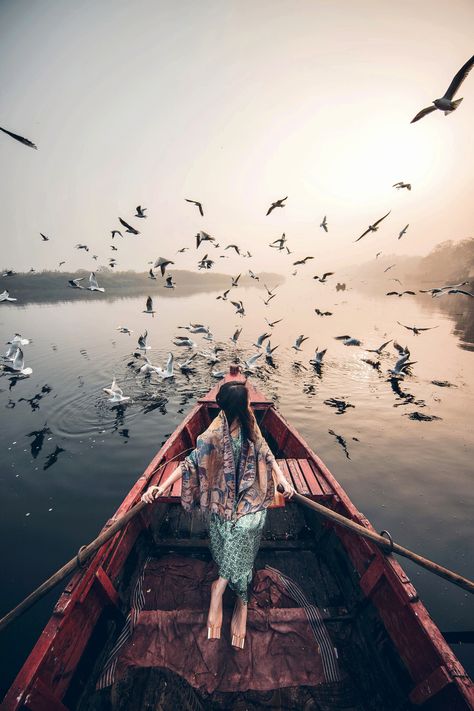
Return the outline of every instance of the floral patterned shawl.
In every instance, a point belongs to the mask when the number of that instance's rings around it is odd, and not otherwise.
[[[273,502],[275,490],[272,469],[275,458],[254,420],[254,426],[258,434],[256,443],[243,437],[238,479],[236,475],[228,422],[222,409],[205,432],[197,437],[195,450],[181,463],[182,475],[182,484],[181,501],[183,507],[187,512],[199,507],[204,514],[214,512],[228,520],[233,518],[233,507],[236,494],[236,478],[240,483],[235,518],[266,508]]]

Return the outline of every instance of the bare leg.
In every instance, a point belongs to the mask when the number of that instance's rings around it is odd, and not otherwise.
[[[241,639],[241,644],[236,646],[242,646],[242,640],[245,636],[246,632],[247,618],[247,604],[239,595],[237,598],[231,624],[231,635],[234,635]]]
[[[227,585],[228,580],[219,576],[211,585],[211,598],[207,622],[207,627],[216,626],[222,626],[222,597]]]

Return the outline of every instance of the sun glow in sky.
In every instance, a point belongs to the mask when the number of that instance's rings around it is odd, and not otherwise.
[[[84,0],[79,3],[45,0],[32,3],[0,1],[0,125],[35,141],[39,151],[29,149],[0,134],[1,230],[1,265],[15,270],[53,268],[65,259],[64,269],[91,268],[116,256],[119,269],[144,269],[158,254],[172,258],[180,246],[192,247],[175,261],[178,268],[197,268],[194,236],[200,228],[215,236],[222,246],[235,242],[254,254],[253,263],[219,258],[218,270],[235,272],[245,268],[287,271],[288,267],[267,244],[285,232],[296,259],[312,253],[322,268],[372,259],[378,250],[394,254],[424,254],[445,239],[461,240],[472,235],[474,75],[469,75],[458,94],[465,98],[459,110],[446,118],[439,111],[411,125],[412,116],[444,92],[455,73],[473,53],[472,33],[474,5],[468,0],[432,4],[431,0],[311,2],[287,0],[177,2],[106,0]],[[140,228],[140,237],[127,236],[119,245],[119,252],[111,252],[110,230],[119,227],[118,215]],[[367,225],[392,210],[380,231],[352,245]],[[287,206],[265,217],[269,203],[287,195]],[[148,220],[132,218],[137,204],[148,207]],[[398,191],[391,186],[400,179],[412,183],[412,192]],[[201,200],[206,211],[203,219],[185,197]],[[78,241],[90,245],[89,255],[73,249]],[[326,214],[330,232],[326,236],[318,225]],[[396,240],[401,227],[411,224],[403,241]],[[40,231],[52,237],[49,243],[41,243]]]

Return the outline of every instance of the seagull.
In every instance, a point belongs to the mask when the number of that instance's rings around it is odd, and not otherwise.
[[[320,222],[320,227],[321,227],[325,230],[326,234],[328,232],[327,221],[326,217],[325,215],[321,224]]]
[[[411,295],[415,295],[415,292],[410,290],[404,290],[406,291],[399,292],[395,291],[387,292],[386,295],[395,295],[399,297],[401,297],[405,294]]]
[[[89,247],[86,245],[78,243],[79,244],[76,244],[75,248],[79,250],[82,249],[88,252],[89,251]]]
[[[273,347],[272,348],[271,343],[270,339],[267,343],[265,351],[266,352],[266,356],[267,358],[271,358],[273,353],[279,346],[280,345],[277,345]]]
[[[211,375],[215,378],[220,379],[224,378],[227,372],[228,371],[222,370],[218,371],[214,370],[211,370]]]
[[[199,248],[200,244],[204,241],[208,241],[215,242],[215,238],[211,236],[203,231],[199,231],[196,235],[196,248]]]
[[[404,376],[405,374],[409,374],[409,370],[410,366],[416,362],[409,362],[410,353],[406,353],[400,357],[397,361],[393,369],[389,369],[388,372],[395,376]]]
[[[191,364],[195,357],[196,357],[197,353],[193,353],[187,360],[182,363],[177,363],[178,366],[180,370],[184,373],[193,371]]]
[[[409,224],[407,224],[400,232],[398,238],[399,239],[401,239],[407,231]]]
[[[148,208],[142,208],[139,204],[136,208],[136,212],[135,217],[140,218],[146,218],[148,217],[144,214],[147,209]]]
[[[111,232],[111,236],[113,240],[116,234],[121,235],[119,236],[123,238],[123,237],[122,233],[118,230],[112,230]]]
[[[303,335],[301,335],[296,338],[295,343],[291,347],[297,351],[303,350],[301,348],[302,343],[310,337],[306,337]]]
[[[125,231],[136,235],[140,234],[140,232],[126,222],[120,217],[118,218],[120,222],[126,229]]]
[[[115,329],[121,333],[130,335],[134,332],[127,327],[121,326],[122,327],[117,327],[117,329]]]
[[[267,300],[263,299],[263,303],[267,306],[272,299],[275,298],[276,294],[272,294],[266,299]]]
[[[198,263],[198,268],[201,269],[209,269],[213,266],[214,262],[213,260],[209,259],[207,253]]]
[[[204,216],[203,208],[201,203],[197,201],[189,199],[185,199],[185,201],[186,201],[193,204],[198,207],[201,216]]]
[[[454,111],[459,105],[463,99],[453,100],[456,93],[474,65],[474,54],[461,68],[454,77],[445,93],[442,97],[437,99],[432,102],[433,105],[423,109],[414,117],[410,123],[414,123],[422,118],[426,115],[438,109],[444,111],[445,116],[446,115]]]
[[[22,349],[18,346],[16,350],[11,359],[11,365],[5,366],[4,367],[7,371],[19,373],[24,376],[28,376],[32,374],[33,371],[31,367],[25,368],[24,355]]]
[[[391,210],[389,210],[389,212],[385,214],[385,215],[369,226],[365,232],[358,238],[354,241],[356,242],[363,238],[364,236],[370,232],[374,232],[378,230],[378,225],[390,214]]]
[[[271,289],[268,288],[266,284],[264,284],[264,286],[269,296],[272,296],[274,291],[278,288],[279,285],[277,285]]]
[[[177,336],[173,341],[173,342],[176,346],[180,346],[195,347],[198,345],[188,337]]]
[[[455,285],[448,285],[441,287],[437,287],[425,290],[419,290],[420,293],[431,293],[432,297],[439,296],[437,295],[446,290],[459,288],[466,285],[470,283],[469,281],[465,281]]]
[[[259,280],[260,279],[258,275],[254,274],[254,272],[253,271],[249,269],[248,272],[249,276],[254,279],[257,280]]]
[[[377,353],[379,356],[389,343],[391,343],[393,339],[390,340],[384,343],[376,349],[364,349],[368,352],[370,352]]]
[[[153,267],[155,269],[160,268],[161,274],[163,276],[164,276],[166,268],[169,264],[174,264],[174,261],[172,261],[162,257],[160,257],[155,260]]]
[[[111,245],[111,249],[114,251],[118,251],[118,249],[119,248],[115,247],[115,245]]]
[[[269,322],[265,317],[265,319],[268,325],[272,328],[278,323],[282,321],[283,320],[282,318],[274,321],[273,322]]]
[[[21,334],[15,333],[14,337],[9,341],[7,341],[7,344],[15,345],[18,346],[22,346],[30,344],[30,340],[22,337]]]
[[[37,150],[37,146],[27,138],[21,136],[1,127],[0,126],[0,130],[11,137],[27,146]]]
[[[232,244],[228,245],[224,248],[226,250],[230,248],[233,248],[237,254],[241,255],[238,245]]]
[[[285,197],[285,198],[277,200],[277,201],[272,203],[267,212],[266,215],[267,217],[276,207],[282,208],[286,206],[283,204],[286,199],[287,201],[288,196]]]
[[[279,238],[275,240],[271,243],[268,245],[271,247],[276,248],[280,250],[283,250],[285,243],[287,239],[284,232],[281,238]]]
[[[93,291],[98,291],[104,293],[105,291],[104,287],[99,287],[98,284],[95,273],[93,272],[92,271],[89,277],[89,285],[86,289]]]
[[[147,345],[147,338],[148,334],[146,329],[144,333],[144,334],[139,336],[138,341],[138,349],[143,350],[147,350],[151,348],[151,346]]]
[[[384,273],[385,273],[396,266],[396,264],[393,264],[389,266],[385,269],[384,268]]]
[[[409,330],[413,331],[414,335],[418,335],[423,331],[432,330],[436,328],[438,328],[438,326],[432,327],[424,327],[424,328],[413,326],[407,326],[398,321],[396,322],[408,330]]]
[[[68,284],[71,288],[80,289],[84,289],[84,287],[78,283],[80,282],[85,278],[83,277],[79,278],[73,279],[72,280],[68,280]]]
[[[258,353],[253,355],[244,361],[247,370],[252,370],[254,369],[256,365],[256,361],[262,356],[262,353]]]
[[[306,256],[305,258],[298,260],[293,263],[293,267],[294,266],[301,264],[305,264],[307,260],[314,259],[314,257],[312,256]]]
[[[10,296],[8,291],[4,289],[4,291],[0,293],[0,302],[12,302],[17,301],[17,298],[11,297]]]
[[[166,277],[166,283],[164,286],[164,288],[170,288],[174,289],[175,287],[175,282],[174,284],[172,275],[170,275]]]
[[[232,280],[231,287],[236,287],[238,286],[238,282],[241,276],[241,274],[240,274],[236,277],[231,277]]]
[[[333,314],[333,312],[325,311],[324,312],[319,310],[320,309],[316,308],[314,310],[317,315],[320,316],[332,316]]]
[[[174,358],[172,352],[168,353],[168,357],[166,365],[164,369],[157,367],[155,370],[156,374],[163,379],[168,379],[173,377],[173,364]]]
[[[242,328],[238,329],[236,329],[236,330],[233,335],[233,336],[230,337],[230,340],[233,341],[234,344],[236,344],[242,331]]]
[[[382,252],[381,251],[377,253],[375,258],[377,259],[380,255]]]
[[[319,350],[317,346],[313,358],[309,360],[309,364],[316,366],[320,366],[327,351],[327,349],[324,349],[320,351]]]
[[[145,313],[150,314],[154,317],[155,311],[153,308],[153,300],[151,296],[148,296],[147,300],[146,301],[146,309],[142,312]]]
[[[227,300],[227,296],[230,291],[230,288],[223,293],[223,294],[216,297],[217,300],[221,299],[223,300]]]
[[[269,333],[262,333],[257,339],[257,341],[258,342],[251,344],[260,349],[262,347],[263,343],[266,339],[270,338],[271,334]]]
[[[103,390],[106,394],[110,395],[109,402],[117,403],[118,402],[125,402],[130,400],[130,397],[125,397],[121,388],[117,384],[114,377],[110,388],[103,388]]]
[[[236,311],[235,313],[240,315],[241,317],[245,315],[245,310],[242,301],[234,302],[236,301],[231,301],[232,305],[236,306]]]
[[[343,345],[348,346],[361,346],[362,342],[358,339],[350,336],[351,335],[345,335],[341,336],[335,337],[336,340],[340,340],[343,341]]]
[[[50,238],[46,236],[42,233],[40,233],[41,236],[43,241],[49,241],[50,239]]]
[[[320,277],[317,275],[313,276],[313,279],[317,280],[321,283],[326,283],[327,277],[334,275],[334,273],[332,272],[325,272],[322,277]]]
[[[202,324],[190,324],[190,326],[186,327],[189,332],[194,334],[197,333],[209,333],[210,331],[209,326],[206,326]]]
[[[472,298],[474,297],[474,294],[466,290],[456,288],[452,288],[448,290],[444,290],[441,292],[433,295],[436,297],[439,297],[448,294],[459,294],[468,296]]]
[[[151,280],[156,280],[157,278],[155,274],[154,273],[152,268],[150,268],[148,278],[153,279]]]
[[[411,185],[412,184],[401,181],[400,181],[395,184],[391,187],[394,187],[399,190],[404,188],[408,190],[409,191],[411,191]]]

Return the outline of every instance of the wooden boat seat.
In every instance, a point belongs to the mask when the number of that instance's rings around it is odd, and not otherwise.
[[[333,491],[315,464],[311,459],[305,459],[290,458],[286,459],[277,459],[277,462],[287,479],[294,487],[298,493],[307,496],[313,500],[326,500],[334,496]],[[181,491],[181,479],[179,479],[173,485],[167,496],[163,496],[161,500],[171,503],[180,503]],[[161,481],[165,481],[174,470],[177,465],[176,460],[166,464],[163,468],[159,479],[155,483],[158,485]]]

